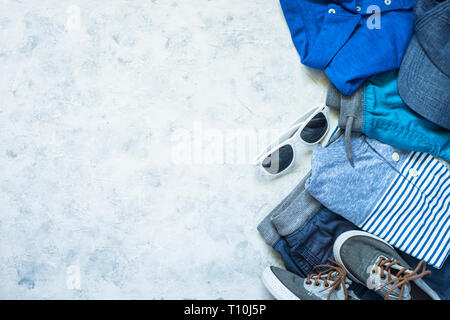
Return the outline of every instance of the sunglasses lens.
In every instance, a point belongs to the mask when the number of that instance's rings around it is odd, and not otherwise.
[[[320,112],[311,119],[305,127],[300,134],[301,138],[308,143],[316,143],[321,140],[327,131],[328,126],[327,119],[324,114]]]
[[[294,157],[294,153],[293,149],[291,145],[285,145],[280,148],[265,158],[262,163],[262,167],[270,174],[277,174],[285,170],[292,162]]]

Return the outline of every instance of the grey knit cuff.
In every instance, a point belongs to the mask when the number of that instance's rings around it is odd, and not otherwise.
[[[362,132],[363,126],[363,119],[364,99],[363,88],[362,86],[350,96],[341,95],[340,104],[340,109],[339,122],[338,124],[340,128],[345,128],[350,118],[353,118],[352,129],[350,129],[354,132]]]
[[[270,214],[264,218],[257,227],[257,229],[260,234],[263,238],[265,242],[269,245],[273,247],[279,238],[280,240],[280,236],[277,232],[271,221],[271,216]]]
[[[338,89],[330,82],[328,87],[326,99],[326,105],[330,108],[334,110],[339,111],[341,103],[341,97],[342,95]]]
[[[307,180],[311,175],[311,170],[284,200],[272,210],[269,214],[258,226],[258,230],[262,236],[269,245],[273,245],[278,239],[281,236],[286,237],[302,227],[309,219],[313,215],[321,208],[321,204],[311,196],[305,188],[305,184]]]

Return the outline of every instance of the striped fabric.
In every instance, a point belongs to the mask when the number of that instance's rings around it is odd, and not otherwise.
[[[400,170],[400,174],[395,178],[367,218],[360,227],[364,230],[378,236],[400,250],[426,262],[437,268],[441,268],[450,250],[450,174],[448,168],[441,162],[429,154],[412,152],[404,163]]]

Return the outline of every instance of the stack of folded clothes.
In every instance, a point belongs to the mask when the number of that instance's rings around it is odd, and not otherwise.
[[[325,71],[330,81],[326,102],[328,107],[339,111],[338,130],[327,145],[314,147],[310,171],[297,186],[257,227],[266,242],[280,254],[287,270],[269,266],[263,273],[263,283],[276,299],[450,299],[450,267],[447,260],[450,250],[450,102],[450,0],[280,0],[294,44],[304,65]]]

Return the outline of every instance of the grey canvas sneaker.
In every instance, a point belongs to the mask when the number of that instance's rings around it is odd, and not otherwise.
[[[361,231],[349,231],[342,234],[336,239],[333,250],[335,258],[346,270],[349,278],[373,290],[387,300],[425,300],[429,299],[440,300],[436,292],[429,287],[421,278],[431,272],[426,269],[426,265],[424,261],[420,262],[414,271],[390,245],[381,239],[369,233]]]
[[[265,286],[272,295],[278,300],[345,300],[349,299],[349,293],[347,290],[351,282],[346,276],[345,269],[337,263],[336,266],[330,265],[319,265],[314,268],[316,273],[309,275],[306,279],[290,272],[273,266],[265,269],[262,276],[262,280]]]

